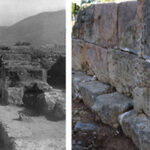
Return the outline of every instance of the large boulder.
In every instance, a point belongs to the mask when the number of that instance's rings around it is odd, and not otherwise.
[[[37,96],[37,101],[35,105],[36,108],[38,112],[44,113],[44,114],[48,115],[52,113],[56,104],[56,100],[58,100],[51,94],[49,93],[51,92],[45,92]]]
[[[35,105],[36,105],[36,107],[37,111],[43,114],[49,119],[57,120],[61,120],[65,118],[65,95],[60,91],[53,90],[50,92],[46,92],[37,96],[37,101]]]
[[[126,112],[120,115],[119,118],[120,126],[121,124],[122,129],[126,136],[130,137],[134,143],[137,147],[138,148],[141,150],[149,150],[150,146],[150,120],[143,114],[141,114],[137,115],[134,110],[127,112]]]

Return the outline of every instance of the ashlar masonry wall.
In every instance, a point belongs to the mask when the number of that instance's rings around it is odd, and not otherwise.
[[[126,95],[133,97],[134,101],[134,107],[137,112],[143,112],[150,117],[150,94],[149,90],[150,86],[150,38],[150,0],[139,0],[138,1],[134,1],[118,3],[104,3],[92,5],[84,9],[79,11],[77,20],[73,28],[72,53],[73,69],[82,71],[90,75],[95,75],[100,81],[111,85],[116,88],[117,91]]]

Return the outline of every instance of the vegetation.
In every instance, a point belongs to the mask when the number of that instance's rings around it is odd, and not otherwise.
[[[75,3],[72,3],[72,18],[73,20],[76,19],[77,14],[80,8],[80,6]]]

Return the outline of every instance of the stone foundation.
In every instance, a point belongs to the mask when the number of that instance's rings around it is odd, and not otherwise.
[[[140,150],[148,150],[150,137],[145,133],[149,130],[150,122],[149,124],[150,114],[150,92],[149,88],[150,82],[150,53],[149,36],[150,32],[149,27],[150,21],[149,16],[150,18],[150,2],[147,0],[140,0],[136,1],[124,2],[116,4],[115,3],[99,4],[94,4],[86,8],[79,11],[76,23],[73,28],[72,51],[72,64],[73,70],[81,71],[88,75],[92,75],[90,78],[85,75],[76,78],[77,74],[80,76],[83,73],[78,73],[73,76],[73,95],[78,98],[83,99],[84,103],[88,106],[97,114],[101,121],[114,127],[116,127],[120,124],[124,132],[127,136],[131,137],[133,141]],[[101,90],[101,86],[97,87],[97,82],[101,82],[99,84],[108,84],[112,89],[116,89],[115,93],[110,92],[104,93],[99,93]],[[86,81],[94,78],[99,81],[88,82],[82,83],[82,81]],[[128,113],[131,115],[126,115],[131,108],[132,110],[134,106],[134,113]],[[122,119],[117,120],[120,115]],[[140,113],[143,117],[138,117]],[[104,85],[103,90],[105,91]],[[143,123],[143,118],[145,123]]]

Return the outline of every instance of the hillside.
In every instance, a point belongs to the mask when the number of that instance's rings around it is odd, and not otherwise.
[[[63,44],[65,39],[65,10],[60,10],[62,11],[52,12],[44,12],[34,16],[32,16],[21,21],[9,27],[0,27],[0,43],[11,44],[12,44],[18,41],[25,41],[33,43],[35,45],[50,44],[59,43]]]

